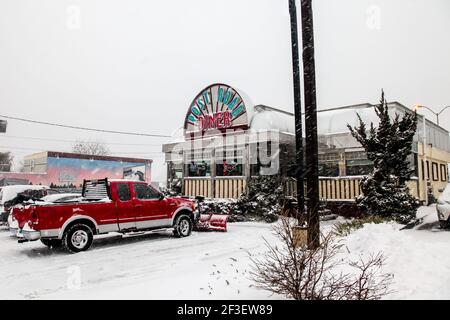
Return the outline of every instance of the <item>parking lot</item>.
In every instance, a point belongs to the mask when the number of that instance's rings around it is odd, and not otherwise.
[[[254,254],[263,249],[262,237],[271,238],[271,225],[260,223],[232,223],[227,233],[215,232],[195,232],[189,237],[180,239],[174,238],[170,230],[132,236],[108,235],[96,239],[91,250],[77,254],[69,254],[64,251],[50,250],[38,241],[20,244],[9,233],[5,227],[0,228],[0,299],[13,299],[17,298],[38,299],[118,298],[127,299],[184,299],[205,298],[209,299],[246,298],[275,298],[268,293],[255,289],[248,278],[249,266],[249,253]]]

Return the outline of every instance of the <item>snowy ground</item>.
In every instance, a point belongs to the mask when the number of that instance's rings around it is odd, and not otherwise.
[[[190,238],[174,239],[169,231],[130,237],[110,236],[97,239],[90,251],[73,255],[60,251],[49,250],[39,242],[19,244],[4,229],[0,231],[0,299],[183,299],[278,299],[283,298],[254,288],[248,274],[250,267],[249,254],[256,255],[264,250],[262,237],[275,242],[270,225],[259,223],[232,223],[227,233],[194,233]],[[447,253],[450,243],[450,232],[438,229],[434,207],[420,208],[418,216],[425,216],[424,223],[415,229],[399,231],[400,226],[396,224],[367,225],[363,228],[350,234],[344,241],[351,255],[383,251],[388,258],[385,271],[394,274],[394,293],[387,298],[396,299],[450,299],[450,257]],[[324,222],[322,227],[328,230],[333,222]]]
[[[387,298],[392,299],[450,299],[450,256],[448,252],[450,244],[450,230],[443,230],[439,228],[435,206],[419,208],[417,217],[424,217],[423,223],[414,229],[399,231],[399,224],[371,224],[349,235],[345,241],[350,252],[377,252],[382,251],[388,259],[384,270],[394,275],[393,293]]]

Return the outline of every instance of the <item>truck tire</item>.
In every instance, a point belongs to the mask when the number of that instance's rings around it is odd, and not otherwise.
[[[440,224],[440,228],[443,229],[448,229],[450,225],[449,220],[443,221],[445,220],[440,220],[439,222]]]
[[[177,237],[186,237],[190,235],[192,231],[193,227],[193,223],[191,218],[186,214],[181,214],[181,215],[177,217],[174,226],[174,235]]]
[[[90,227],[85,224],[75,224],[69,227],[65,232],[63,236],[62,243],[66,250],[72,253],[76,253],[88,250],[91,246],[93,242],[93,233]]]
[[[41,239],[41,242],[45,245],[50,248],[57,248],[61,247],[62,243],[62,241],[58,239]]]

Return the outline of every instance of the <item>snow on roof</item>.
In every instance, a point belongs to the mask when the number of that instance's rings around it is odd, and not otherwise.
[[[328,135],[345,133],[349,133],[347,124],[354,126],[359,125],[358,114],[366,124],[372,123],[377,127],[379,119],[372,104],[368,103],[353,105],[335,108],[318,110],[317,116],[318,118],[318,135]],[[255,112],[250,125],[251,129],[256,131],[263,130],[276,130],[283,132],[295,134],[295,129],[294,114],[283,110],[263,105],[254,106]],[[400,115],[413,111],[397,102],[388,103],[390,116],[394,117],[396,113]],[[427,121],[430,125],[437,126],[430,121]],[[304,133],[304,124],[303,126],[303,135]]]
[[[291,113],[270,107],[263,105],[258,105],[254,107],[254,113],[252,118],[250,121],[250,131],[254,132],[259,131],[273,130],[286,133],[295,134],[295,128],[294,115]]]
[[[339,147],[356,147],[360,145],[352,140],[347,124],[354,127],[359,124],[358,114],[368,126],[372,123],[377,127],[379,123],[379,119],[375,111],[375,105],[368,103],[354,105],[327,109],[318,110],[317,116],[318,125],[317,129],[319,137],[326,139],[334,139],[327,142]],[[249,129],[250,133],[270,131],[275,131],[291,135],[295,135],[295,122],[293,113],[264,105],[257,105],[252,108],[247,104],[247,111],[249,111]],[[450,151],[450,140],[448,131],[432,122],[427,119],[427,137],[433,145],[440,149]],[[389,113],[393,118],[397,114],[401,116],[408,112],[414,111],[396,101],[388,103]],[[184,135],[183,129],[181,128],[174,133],[172,144],[182,143],[186,141]],[[422,135],[423,127],[421,124],[423,118],[419,114],[419,120],[416,134],[413,140],[418,141]],[[305,125],[302,125],[303,135],[305,137]]]
[[[365,105],[359,105],[352,108],[339,108],[327,110],[321,110],[318,114],[318,135],[326,135],[344,133],[349,133],[348,125],[355,126],[359,124],[358,114],[365,123],[369,123],[373,122],[376,126],[379,120],[372,105],[367,104]]]

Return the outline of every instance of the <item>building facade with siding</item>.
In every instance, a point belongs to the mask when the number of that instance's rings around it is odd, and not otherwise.
[[[0,172],[0,180],[8,181],[21,180],[33,184],[39,184],[57,187],[74,187],[78,188],[82,183],[84,179],[121,178],[130,178],[150,182],[151,180],[151,171],[152,159],[143,159],[123,157],[105,156],[97,156],[63,152],[46,151],[29,155],[24,157],[24,163],[22,172]]]

